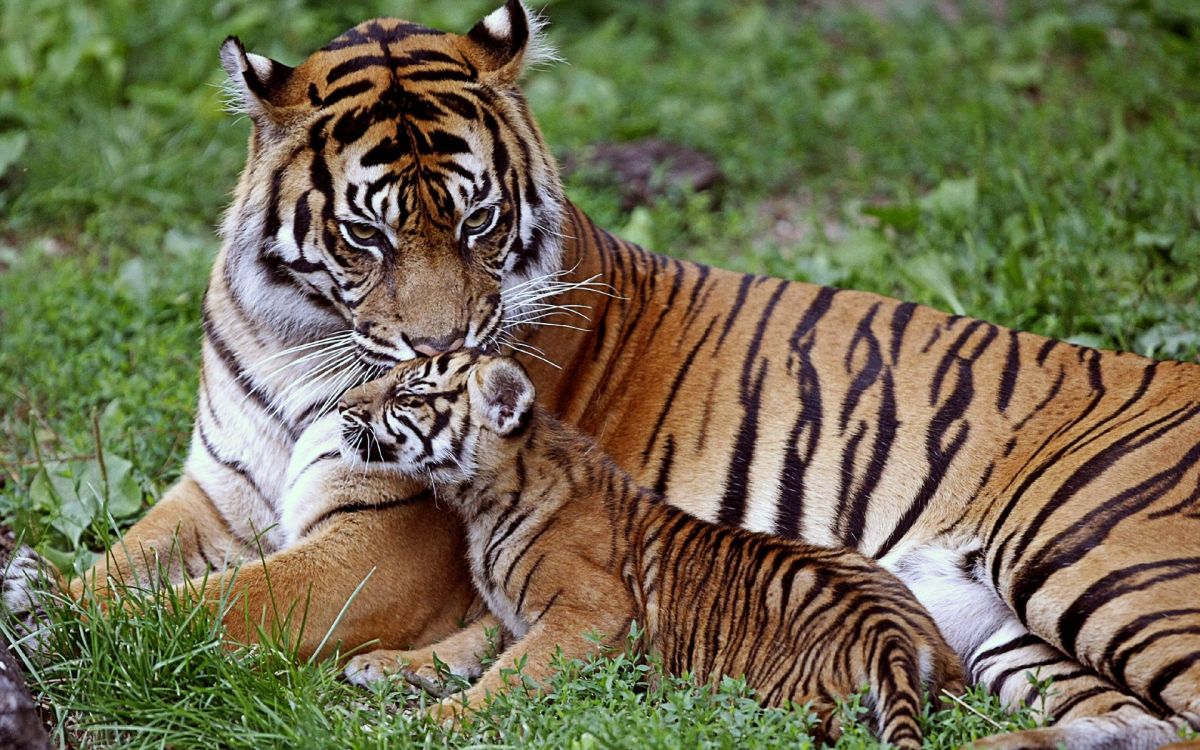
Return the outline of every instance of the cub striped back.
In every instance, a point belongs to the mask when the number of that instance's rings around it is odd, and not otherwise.
[[[400,366],[384,377],[348,392],[342,404],[344,452],[372,465],[430,481],[439,495],[465,519],[474,581],[485,601],[519,640],[504,653],[510,663],[527,653],[532,664],[560,647],[571,658],[596,648],[581,635],[601,631],[615,648],[636,621],[644,630],[643,649],[660,656],[666,669],[710,683],[723,675],[742,676],[767,704],[808,704],[820,720],[820,735],[836,737],[835,703],[867,685],[880,739],[898,747],[921,747],[918,719],[922,688],[958,690],[962,683],[961,665],[926,612],[898,579],[857,552],[819,548],[696,519],[641,488],[585,436],[534,405],[534,385],[516,360],[462,351]],[[467,695],[476,699],[505,686],[504,656]]]

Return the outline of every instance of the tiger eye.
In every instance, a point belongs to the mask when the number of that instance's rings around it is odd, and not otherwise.
[[[480,208],[473,212],[464,219],[462,225],[465,230],[469,232],[477,232],[487,225],[491,218],[494,209],[490,208]]]
[[[379,230],[369,225],[358,223],[347,223],[346,227],[351,236],[358,240],[366,242],[373,241],[379,237]]]

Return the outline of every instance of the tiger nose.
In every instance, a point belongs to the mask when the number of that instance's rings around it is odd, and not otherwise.
[[[412,343],[413,349],[420,354],[431,357],[441,353],[453,351],[461,348],[465,342],[462,336],[454,337],[454,333],[440,338],[432,338],[414,339]]]

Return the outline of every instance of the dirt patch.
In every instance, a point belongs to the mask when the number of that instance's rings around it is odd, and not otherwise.
[[[705,153],[659,138],[651,137],[623,143],[603,143],[595,145],[578,156],[571,156],[564,160],[564,173],[571,174],[578,173],[588,179],[616,189],[621,197],[622,208],[628,210],[640,205],[646,205],[672,193],[681,191],[702,192],[712,190],[722,181],[723,176],[714,159]]]

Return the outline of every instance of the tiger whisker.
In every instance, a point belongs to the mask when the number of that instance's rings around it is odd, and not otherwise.
[[[562,304],[547,302],[532,302],[524,304],[520,307],[529,309],[533,311],[554,311],[568,313],[578,316],[587,318],[587,315],[582,311],[592,311],[591,305],[575,304]]]
[[[286,406],[293,400],[293,396],[309,386],[317,383],[325,379],[353,360],[356,355],[352,352],[339,352],[332,354],[328,360],[322,362],[290,384],[279,393],[277,398],[281,402],[281,406]]]
[[[592,293],[611,298],[623,300],[627,298],[617,294],[615,288],[607,284],[592,284],[581,282],[576,284],[562,285],[555,285],[536,290],[531,290],[526,293],[509,297],[504,301],[513,306],[528,304],[564,294],[570,291],[576,291]]]
[[[548,356],[546,352],[540,347],[527,341],[522,341],[507,329],[501,328],[498,334],[504,337],[503,341],[516,344],[544,356]]]
[[[317,418],[321,417],[329,411],[334,405],[336,401],[345,391],[363,372],[363,365],[360,359],[353,364],[353,369],[347,369],[331,386],[328,395],[317,412]]]
[[[525,322],[550,318],[561,315],[567,315],[568,311],[556,310],[542,310],[540,311],[533,311],[526,313],[523,311],[518,311],[511,313],[509,317],[502,318],[506,322]],[[584,322],[590,322],[590,318],[586,316],[573,315],[573,317],[581,317]]]
[[[562,370],[561,366],[546,357],[531,350],[535,348],[511,338],[500,341],[500,345],[505,346],[514,351],[522,353],[539,360],[557,369]]]
[[[585,279],[577,281],[563,281],[552,278],[544,278],[536,285],[526,288],[512,288],[504,290],[509,298],[522,299],[533,296],[539,296],[549,293],[557,293],[576,288],[607,288],[612,291],[616,291],[612,286],[604,282],[599,282],[595,280],[601,277],[599,273]]]
[[[590,322],[590,317],[576,310],[572,310],[555,306],[541,304],[536,307],[541,309],[534,309],[528,312],[521,310],[515,311],[514,317],[504,319],[507,321],[512,321],[521,322],[529,320],[536,320],[557,315],[569,315],[580,318],[586,322]]]
[[[279,417],[283,417],[283,400],[285,395],[291,388],[302,385],[315,373],[326,367],[327,362],[319,362],[309,371],[281,391],[273,395],[268,399],[269,411]],[[266,393],[270,385],[269,378],[290,365],[286,365],[267,374],[243,395],[242,402],[257,393]],[[343,346],[333,346],[305,356],[305,360],[315,358],[335,358],[348,350]]]
[[[336,354],[348,351],[354,348],[353,341],[346,340],[341,342],[337,342],[326,347],[310,353],[290,362],[283,364],[267,373],[263,377],[264,381],[286,370],[313,359]]]
[[[297,398],[303,398],[308,386],[317,385],[316,392],[310,402],[314,402],[321,398],[325,389],[317,384],[323,381],[338,377],[337,373],[342,368],[353,362],[359,355],[353,351],[324,364],[288,386],[276,398],[282,415],[284,409],[292,409]]]
[[[568,324],[546,322],[542,322],[536,319],[531,320],[505,320],[504,323],[509,323],[515,326],[521,326],[526,325],[530,326],[549,327],[563,328],[585,332],[590,330],[590,329]]]
[[[584,285],[592,286],[607,287],[616,290],[611,285],[606,282],[596,280],[602,278],[603,274],[599,273],[594,274],[586,278],[575,281],[567,281],[559,280],[563,277],[571,272],[569,271],[562,273],[544,276],[538,279],[543,283],[538,285],[538,288],[549,287],[562,287],[567,288]],[[517,286],[506,290],[510,292],[517,290]],[[528,290],[520,289],[522,293]]]
[[[382,450],[382,446],[374,430],[369,428],[368,429],[369,440],[368,449],[368,457],[370,454],[370,445],[373,444],[379,461],[384,461],[384,454]]]
[[[578,262],[569,269],[561,269],[531,278],[509,287],[506,291],[513,291],[539,283],[549,279],[557,279],[572,273],[580,266]]]
[[[350,340],[353,338],[353,331],[346,330],[333,335],[291,347],[286,348],[259,361],[258,364],[264,364],[273,360],[287,355],[341,341]]]

